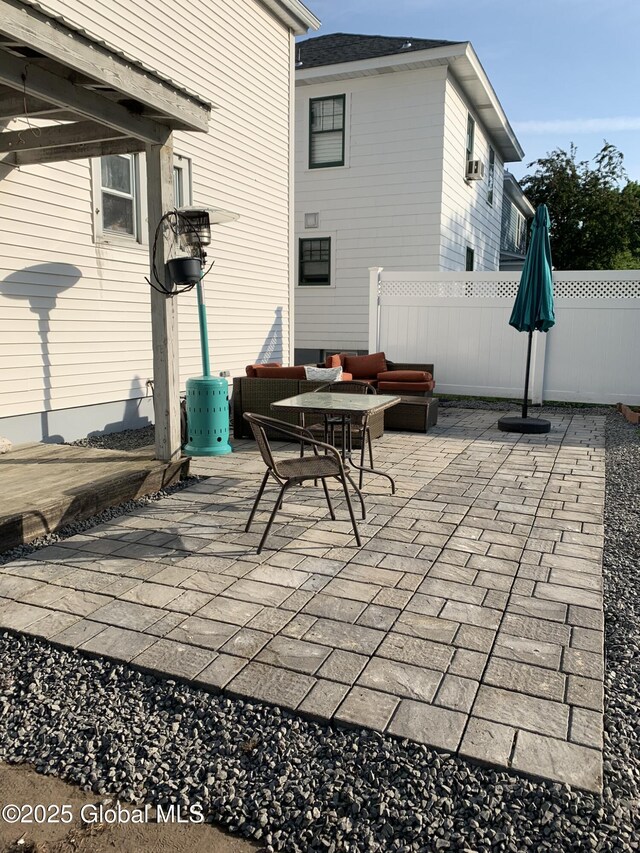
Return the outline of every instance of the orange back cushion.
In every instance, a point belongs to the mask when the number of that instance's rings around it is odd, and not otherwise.
[[[304,366],[278,367],[256,366],[255,371],[257,378],[299,379],[305,379],[306,376]]]
[[[378,373],[385,371],[387,367],[384,353],[380,352],[361,356],[346,356],[345,360],[344,369],[353,375],[354,379],[376,378]]]
[[[276,362],[269,362],[267,363],[261,364],[247,365],[245,369],[246,375],[249,377],[256,377],[256,367],[280,367],[280,363]]]
[[[344,370],[344,363],[346,357],[344,353],[340,353],[326,356],[325,361],[325,368],[343,367]]]

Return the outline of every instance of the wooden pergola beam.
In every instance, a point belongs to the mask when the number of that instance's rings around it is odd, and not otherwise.
[[[20,45],[24,45],[99,83],[108,85],[118,92],[186,125],[192,130],[207,132],[211,108],[208,104],[166,82],[104,46],[95,42],[80,32],[30,6],[26,6],[17,0],[0,0],[0,33]],[[148,139],[153,143],[159,140]]]
[[[158,144],[163,144],[170,134],[170,128],[149,119],[139,116],[117,103],[94,91],[89,91],[75,84],[69,79],[41,68],[27,60],[23,60],[0,49],[0,83],[17,90],[94,120],[115,129],[128,136],[133,136],[147,142]]]
[[[134,153],[145,151],[145,142],[131,137],[124,137],[108,141],[99,141],[44,149],[10,153],[0,157],[0,164],[11,167],[16,167],[74,160],[120,154]]]
[[[60,107],[39,99],[31,98],[15,92],[15,90],[11,90],[10,94],[0,95],[0,120],[18,117],[27,115],[32,117],[54,115],[60,112]]]
[[[92,121],[81,121],[72,123],[45,127],[31,128],[14,131],[7,131],[0,133],[0,153],[20,152],[70,146],[84,143],[99,142],[121,138],[123,133]]]

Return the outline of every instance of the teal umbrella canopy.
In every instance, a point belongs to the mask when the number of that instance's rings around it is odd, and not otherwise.
[[[531,237],[521,276],[519,287],[509,324],[520,332],[547,331],[555,324],[553,297],[552,265],[549,235],[550,223],[548,210],[545,204],[540,204],[536,211],[531,230]]]

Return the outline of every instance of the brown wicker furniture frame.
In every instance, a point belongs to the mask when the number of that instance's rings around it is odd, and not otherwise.
[[[385,412],[384,423],[385,429],[427,433],[429,429],[437,424],[438,412],[438,399],[430,396],[428,397],[401,395],[401,403]]]

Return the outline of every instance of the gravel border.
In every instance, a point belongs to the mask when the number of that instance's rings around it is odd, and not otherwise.
[[[142,428],[125,430],[113,433],[92,434],[84,438],[71,442],[66,443],[71,446],[81,446],[102,449],[132,450],[154,444],[155,437],[154,426],[150,425]]]
[[[490,770],[411,742],[402,742],[365,730],[349,731],[305,721],[277,708],[211,694],[101,659],[91,659],[33,638],[0,632],[0,761],[32,763],[39,772],[57,775],[102,795],[115,795],[134,803],[151,802],[202,803],[211,819],[242,835],[262,841],[267,851],[460,851],[466,853],[485,851],[640,851],[640,756],[636,726],[640,696],[640,639],[637,619],[640,601],[640,431],[611,411],[607,416],[607,494],[604,553],[606,644],[605,790],[601,799],[556,783],[528,780],[509,773]]]
[[[534,405],[528,405],[528,413],[530,417],[549,415],[597,415],[601,416],[610,414],[613,410],[613,406],[567,403],[554,403],[556,404]],[[469,399],[452,397],[447,399],[438,398],[439,402],[439,409],[451,408],[490,411],[521,411],[522,405],[522,400],[513,400],[493,401],[476,398]]]

